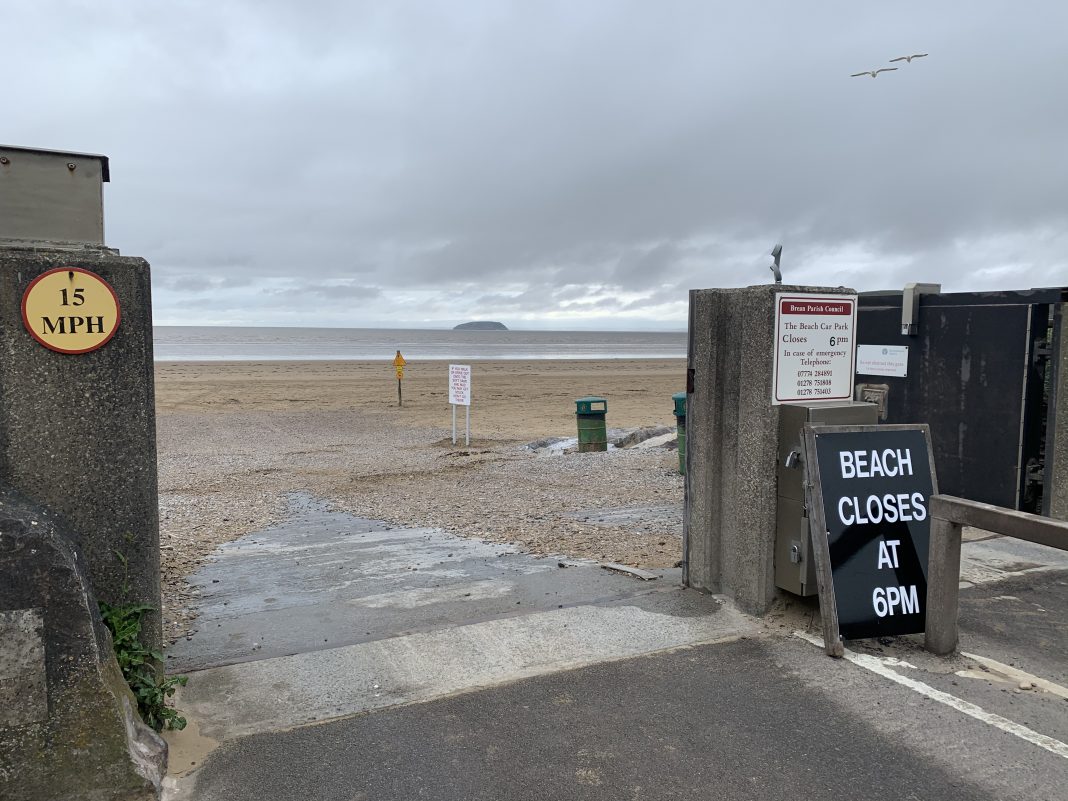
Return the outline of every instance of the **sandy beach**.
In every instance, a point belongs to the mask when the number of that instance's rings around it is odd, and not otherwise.
[[[404,525],[437,526],[464,536],[518,544],[530,551],[656,567],[673,565],[680,557],[682,483],[674,449],[630,448],[602,454],[540,455],[521,446],[543,438],[575,436],[575,399],[592,393],[608,399],[607,426],[620,429],[674,425],[671,395],[684,387],[685,361],[681,360],[557,360],[472,362],[472,442],[451,445],[445,362],[408,362],[403,383],[403,407],[397,407],[397,380],[389,362],[163,362],[156,367],[161,533],[166,635],[173,639],[195,628],[195,599],[183,579],[223,543],[285,519],[289,504],[303,492],[325,500],[339,510]]]
[[[385,425],[443,427],[450,424],[446,382],[447,362],[408,362],[403,381],[403,408],[397,408],[397,380],[389,362],[352,361],[168,362],[156,364],[157,413],[162,416],[174,413],[223,413],[321,411],[352,411],[379,417]],[[672,394],[685,388],[685,360],[618,360],[595,361],[569,360],[497,361],[472,362],[472,424],[479,437],[522,440],[574,432],[575,398],[597,394],[609,399],[609,426],[626,427],[672,422]]]

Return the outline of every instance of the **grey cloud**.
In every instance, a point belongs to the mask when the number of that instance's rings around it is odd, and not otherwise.
[[[678,264],[681,255],[679,247],[675,243],[668,242],[657,244],[646,250],[634,250],[623,254],[613,272],[612,279],[617,285],[639,288],[644,288],[662,282]]]
[[[332,302],[344,303],[354,298],[369,300],[380,297],[382,293],[378,287],[347,284],[308,284],[291,287],[263,289],[262,293],[266,295],[279,296],[290,298],[303,296],[323,299]]]
[[[199,293],[252,286],[254,280],[249,276],[212,275],[203,275],[192,273],[175,274],[170,273],[162,275],[155,275],[153,281],[156,286],[183,293]]]
[[[206,277],[185,275],[181,275],[165,279],[161,282],[157,280],[157,285],[161,284],[166,287],[180,293],[201,293],[210,290],[213,286],[211,279]]]
[[[1068,6],[981,1],[962,8],[912,0],[890,4],[714,4],[691,2],[389,3],[316,2],[314,11],[277,0],[144,6],[133,16],[121,0],[82,5],[43,0],[6,10],[5,24],[19,32],[0,53],[0,69],[18,76],[5,95],[5,136],[14,143],[103,152],[111,156],[113,181],[106,189],[108,241],[153,262],[160,318],[199,309],[207,323],[217,308],[246,321],[309,320],[332,298],[375,301],[360,313],[379,320],[393,307],[441,321],[510,310],[525,320],[560,310],[617,326],[651,308],[669,325],[684,324],[687,288],[767,282],[759,254],[782,240],[786,277],[870,289],[929,279],[956,290],[1062,283],[1068,187],[1068,104],[1061,102]],[[878,79],[848,77],[914,46],[932,55]],[[218,305],[179,306],[183,293],[219,293]]]
[[[688,298],[686,289],[678,286],[672,286],[663,288],[640,298],[621,305],[621,309],[625,311],[636,311],[673,303],[677,303]]]

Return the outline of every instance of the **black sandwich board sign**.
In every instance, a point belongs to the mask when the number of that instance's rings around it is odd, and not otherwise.
[[[806,425],[804,430],[806,493],[827,654],[839,656],[843,653],[841,640],[924,632],[925,621],[930,529],[929,498],[937,492],[928,425],[884,425],[850,426]]]

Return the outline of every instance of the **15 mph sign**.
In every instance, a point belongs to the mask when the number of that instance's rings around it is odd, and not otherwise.
[[[34,279],[25,290],[22,301],[22,316],[25,327],[37,342],[53,351],[66,354],[84,354],[102,347],[116,334],[121,318],[119,301],[112,287],[100,276],[86,269],[75,267],[64,267],[47,271]]]
[[[930,532],[929,499],[936,492],[927,425],[884,425],[876,426],[805,426],[806,462],[809,511],[826,635],[848,639],[916,633],[924,631]],[[833,632],[828,628],[828,618],[836,618]]]

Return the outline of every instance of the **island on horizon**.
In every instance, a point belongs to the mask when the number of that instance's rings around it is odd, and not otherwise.
[[[501,330],[505,331],[509,330],[503,323],[492,321],[475,321],[459,324],[454,326],[453,330]]]

